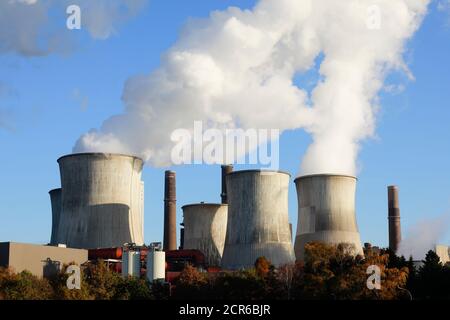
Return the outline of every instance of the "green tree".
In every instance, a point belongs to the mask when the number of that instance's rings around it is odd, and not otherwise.
[[[443,266],[438,255],[433,251],[430,250],[426,255],[425,260],[423,260],[423,265],[419,269],[417,277],[417,281],[415,295],[420,299],[446,299],[450,298],[450,272],[448,267]]]

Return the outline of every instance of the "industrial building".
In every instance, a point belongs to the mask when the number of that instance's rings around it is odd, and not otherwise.
[[[253,267],[256,259],[263,256],[269,260],[276,266],[293,263],[295,259],[288,219],[288,189],[290,178],[288,173],[277,171],[246,170],[232,172],[226,175],[226,182],[228,205],[228,217],[226,237],[222,261],[222,268],[232,270],[249,268]]]
[[[298,223],[295,244],[296,260],[304,260],[304,245],[310,242],[323,242],[332,244],[347,243],[353,248],[353,254],[358,254],[363,255],[363,252],[356,220],[355,207],[356,178],[351,176],[324,174],[319,175],[312,175],[300,177],[295,180],[297,190],[298,204]]]
[[[68,247],[86,249],[119,247],[126,243],[134,243],[141,246],[144,242],[143,226],[144,212],[144,185],[141,179],[143,161],[137,157],[117,154],[92,153],[66,155],[58,159],[61,178],[61,189],[57,189],[50,192],[53,214],[51,245],[64,244]]]
[[[289,173],[278,171],[250,170],[234,171],[231,165],[221,166],[221,203],[198,203],[184,205],[180,244],[177,248],[176,225],[176,172],[166,171],[164,181],[164,233],[163,244],[144,245],[144,185],[141,179],[143,160],[129,155],[98,153],[84,153],[64,156],[58,159],[61,177],[61,188],[49,191],[52,213],[52,226],[49,246],[19,244],[15,243],[0,243],[0,266],[11,267],[17,271],[28,270],[38,276],[46,276],[57,273],[63,264],[73,262],[81,265],[87,261],[105,260],[112,269],[126,276],[146,276],[151,281],[174,280],[188,263],[207,272],[252,268],[258,257],[266,257],[275,267],[304,260],[304,246],[309,242],[322,242],[330,244],[350,243],[350,253],[363,255],[356,218],[355,206],[356,178],[352,176],[328,174],[302,176],[295,179],[298,204],[298,220],[294,248],[292,226],[289,222],[288,205]],[[388,186],[389,248],[397,253],[401,239],[401,232],[398,187]],[[436,252],[444,264],[450,262],[448,246],[436,246]]]
[[[14,272],[19,273],[26,270],[39,277],[50,277],[60,272],[64,264],[69,264],[73,263],[80,265],[88,261],[88,250],[76,249],[62,247],[39,245],[10,242],[4,242],[0,244],[0,267],[11,268]]]
[[[450,263],[450,247],[445,245],[436,245],[435,247],[435,251],[436,253],[439,257],[442,264],[445,265],[449,263]]]

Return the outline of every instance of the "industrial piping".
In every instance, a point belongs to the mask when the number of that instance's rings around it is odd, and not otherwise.
[[[356,177],[340,175],[319,174],[300,177],[295,180],[297,190],[298,202],[298,222],[295,246],[296,258],[301,261],[304,260],[304,251],[306,243],[315,242],[321,242],[329,244],[338,244],[345,243],[350,245],[350,253],[363,255],[356,219],[355,210]]]
[[[164,205],[164,233],[163,250],[167,252],[168,251],[177,250],[176,231],[176,173],[173,171],[165,171],[165,182]]]
[[[400,214],[399,203],[398,186],[388,186],[388,210],[389,232],[389,247],[393,252],[397,253],[400,245],[401,239],[401,231]]]

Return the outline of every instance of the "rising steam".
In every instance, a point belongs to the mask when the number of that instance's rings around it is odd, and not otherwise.
[[[402,70],[409,74],[402,58],[406,43],[418,28],[427,10],[428,0],[349,0],[345,1],[327,0],[260,0],[252,10],[230,9],[211,13],[208,19],[190,21],[173,47],[164,54],[161,66],[151,74],[132,77],[125,84],[123,99],[126,109],[123,114],[112,117],[104,122],[100,130],[94,130],[82,136],[74,148],[74,152],[92,151],[133,153],[142,156],[150,164],[158,166],[170,164],[171,134],[177,128],[192,129],[194,121],[201,120],[210,128],[275,128],[283,130],[302,128],[311,134],[313,140],[302,162],[301,170],[303,174],[330,172],[335,173],[355,174],[360,142],[374,134],[378,92],[382,89],[385,77],[391,70]],[[320,79],[310,92],[293,84],[295,76],[313,69],[321,56]]]
[[[418,222],[408,229],[406,235],[402,241],[399,248],[399,255],[404,255],[407,259],[411,256],[416,260],[421,260],[425,258],[426,253],[430,250],[435,250],[435,246],[441,241],[449,231],[448,227],[450,222],[450,213],[433,218],[425,219]]]

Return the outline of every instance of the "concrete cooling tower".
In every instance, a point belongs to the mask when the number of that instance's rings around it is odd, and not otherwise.
[[[297,260],[304,260],[304,247],[306,243],[313,242],[322,242],[330,244],[348,243],[353,246],[353,254],[363,254],[362,248],[355,215],[355,206],[356,178],[351,176],[335,175],[313,175],[300,177],[294,180],[297,188],[298,204],[298,223],[295,244],[295,251]]]
[[[208,266],[221,266],[221,262],[224,248],[227,226],[228,206],[221,204],[211,204],[201,203],[199,204],[186,205],[182,207],[184,219],[184,241],[183,248],[188,250],[193,249],[201,251],[205,256],[206,262]]]
[[[288,188],[290,175],[282,172],[254,170],[246,170],[244,171],[235,171],[228,174],[226,179],[228,203],[228,221],[226,238],[222,262],[222,268],[232,270],[249,268],[253,267],[257,258],[264,256],[276,266],[295,262],[288,220]]]
[[[58,159],[60,169],[62,189],[61,210],[58,232],[58,242],[73,248],[108,248],[121,246],[125,243],[143,244],[144,185],[140,178],[144,162],[140,159],[132,156],[115,154],[91,153],[67,155]]]
[[[52,227],[51,234],[50,245],[57,245],[59,242],[58,236],[59,232],[58,232],[61,210],[62,205],[61,201],[62,193],[62,189],[60,188],[58,189],[54,189],[49,192],[51,201],[52,215]]]

